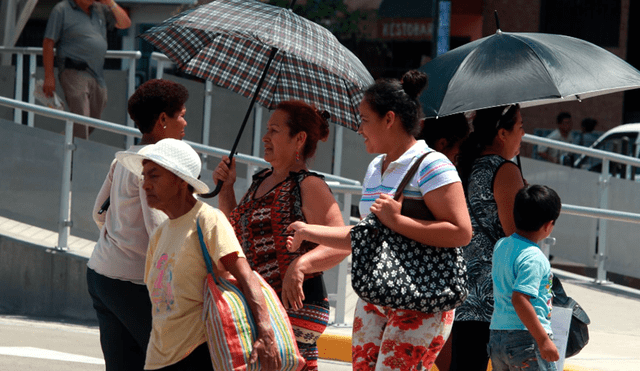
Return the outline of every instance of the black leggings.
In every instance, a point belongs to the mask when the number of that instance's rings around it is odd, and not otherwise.
[[[486,371],[488,366],[489,356],[487,349],[490,333],[489,326],[490,322],[472,321],[455,321],[452,328],[451,337],[452,338],[451,363],[449,371]]]
[[[140,371],[144,368],[146,352],[151,330],[152,310],[151,304],[146,286],[106,277],[87,267],[87,284],[97,316],[100,330],[100,340],[105,362],[105,370],[110,371]]]

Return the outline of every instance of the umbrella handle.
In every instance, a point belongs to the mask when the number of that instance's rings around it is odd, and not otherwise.
[[[250,114],[265,79],[271,63],[277,52],[278,48],[272,46],[270,55],[265,68],[262,74],[255,91],[250,104],[246,113],[244,119],[231,150],[229,156],[229,161],[233,158],[241,136],[247,123]],[[216,188],[212,192],[205,194],[201,194],[200,197],[205,198],[212,198],[218,195],[224,182],[221,181],[216,184]]]

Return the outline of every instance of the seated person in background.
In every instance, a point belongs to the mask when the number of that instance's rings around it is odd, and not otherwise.
[[[561,112],[557,117],[557,124],[558,128],[551,132],[546,138],[561,141],[567,143],[572,143],[571,137],[572,121],[571,115],[567,112]],[[555,163],[561,163],[561,157],[568,155],[568,152],[545,146],[538,146],[537,152],[539,156],[548,161]]]
[[[581,133],[574,139],[573,144],[589,147],[598,139],[599,135],[593,132],[594,129],[597,124],[597,120],[590,118],[584,118],[581,123]]]
[[[551,289],[553,277],[549,261],[541,250],[537,242],[549,236],[560,213],[561,201],[557,193],[547,186],[532,185],[523,187],[516,195],[513,213],[517,231],[510,236],[499,240],[496,244],[493,256],[492,274],[494,298],[494,307],[490,327],[490,339],[488,349],[494,371],[523,370],[539,370],[556,371],[555,361],[559,360],[559,353],[552,339],[552,333],[550,320],[552,295]]]

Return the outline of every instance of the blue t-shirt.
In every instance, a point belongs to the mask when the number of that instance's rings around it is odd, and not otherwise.
[[[550,317],[552,305],[552,296],[551,289],[553,276],[551,272],[550,263],[537,244],[517,234],[501,239],[495,245],[492,262],[492,273],[494,297],[494,308],[490,326],[490,330],[528,330],[519,318],[512,304],[512,291],[518,291],[531,297],[531,301],[540,322],[547,333],[552,333],[550,322]]]

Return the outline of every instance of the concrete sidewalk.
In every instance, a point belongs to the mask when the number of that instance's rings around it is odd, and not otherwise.
[[[640,313],[640,291],[616,284],[608,284],[602,285],[594,283],[593,279],[553,268],[554,272],[562,281],[567,294],[576,300],[585,310],[591,319],[589,344],[577,355],[566,360],[564,370],[583,371],[591,370],[600,371],[625,371],[640,370],[640,321],[637,317]],[[346,318],[343,324],[331,324],[318,342],[321,358],[328,360],[336,360],[344,362],[350,362],[351,353],[350,346],[351,327],[357,297],[351,289],[350,277],[347,278]],[[34,245],[39,246],[49,254],[53,252],[51,248],[57,243],[57,234],[5,218],[0,217],[0,235],[28,243],[32,251]],[[56,257],[68,256],[76,260],[87,259],[90,255],[95,242],[73,237],[69,238],[70,251],[63,253],[54,253]],[[18,269],[24,277],[29,261],[24,259],[14,259],[12,264],[20,263],[26,266]],[[15,244],[4,244],[1,251],[8,254],[19,246]],[[331,309],[331,322],[334,322],[335,308]],[[79,280],[84,281],[84,274],[78,272]],[[24,253],[15,250],[13,255]]]
[[[635,371],[640,370],[640,321],[637,317],[640,313],[640,291],[615,284],[608,284],[602,285],[594,283],[593,279],[556,269],[552,271],[560,278],[567,294],[579,303],[585,309],[591,320],[589,328],[590,340],[586,347],[578,354],[566,360],[564,367],[564,371]],[[318,344],[323,357],[345,361],[350,361],[350,350],[345,348],[350,345],[351,326],[332,326],[328,327]],[[356,297],[351,290],[348,290],[347,319],[352,323]]]

